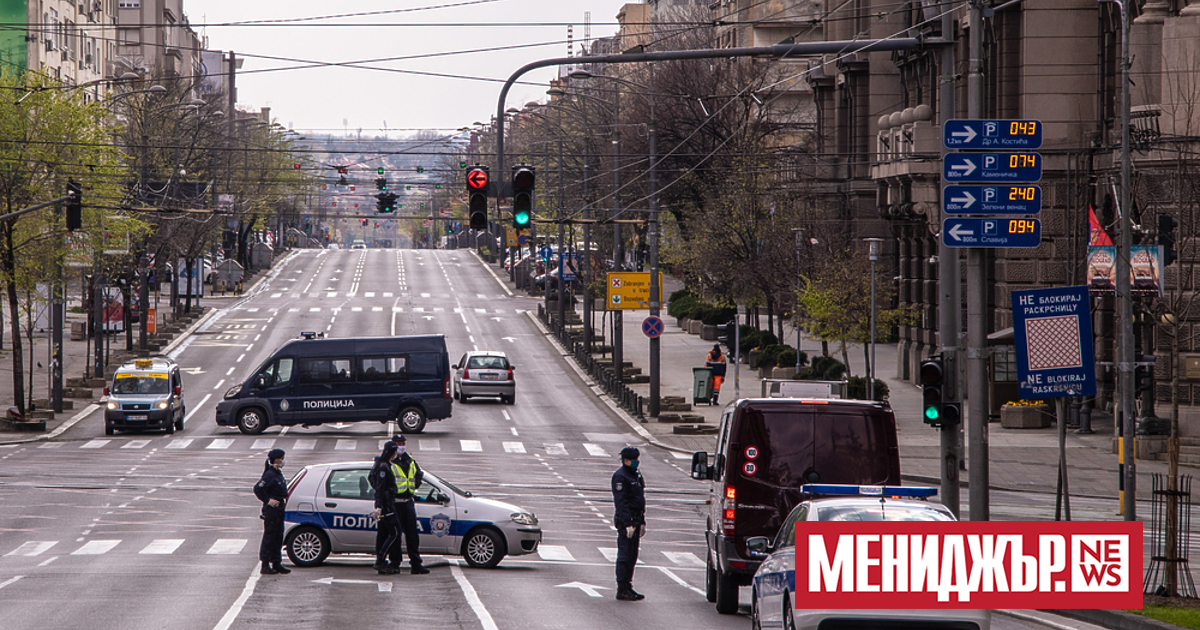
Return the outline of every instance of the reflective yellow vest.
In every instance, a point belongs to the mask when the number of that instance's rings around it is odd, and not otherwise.
[[[411,461],[407,475],[398,464],[393,463],[392,467],[396,482],[397,489],[399,496],[406,497],[410,495],[415,491],[416,487],[415,479],[417,468],[415,461]]]

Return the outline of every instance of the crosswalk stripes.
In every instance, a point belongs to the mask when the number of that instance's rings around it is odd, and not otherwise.
[[[688,552],[678,552],[662,551],[663,555],[677,565],[688,567],[706,567],[705,562],[692,553]]]
[[[313,439],[298,439],[293,446],[293,449],[298,450],[311,450],[315,449],[316,444],[317,440]]]
[[[162,448],[173,450],[196,449],[208,451],[238,451],[264,452],[277,446],[290,450],[311,451],[326,450],[368,452],[381,449],[388,438],[369,437],[355,438],[291,438],[286,435],[279,438],[260,438],[256,439],[212,437],[208,438],[170,438]],[[416,449],[428,452],[455,451],[453,452],[496,454],[496,442],[475,439],[441,440],[430,438],[413,439]],[[609,457],[613,456],[602,445],[592,442],[582,442],[572,445],[561,442],[546,442],[535,448],[536,452],[552,456],[579,457],[584,450],[589,457]],[[155,439],[122,440],[118,439],[94,439],[81,444],[76,448],[85,449],[118,448],[123,449],[143,449],[155,446]],[[522,441],[501,441],[500,446],[505,454],[527,454],[531,452]],[[686,454],[674,454],[682,459],[691,458]],[[54,443],[58,448],[70,443]],[[364,448],[359,448],[360,442]]]
[[[169,555],[174,553],[185,541],[184,539],[161,539],[153,541],[140,551],[139,554],[152,555]]]
[[[544,560],[567,561],[575,561],[574,556],[569,552],[565,546],[551,545],[543,545],[538,546],[538,555]]]
[[[57,544],[57,541],[27,541],[14,550],[6,554],[8,556],[24,556],[29,557],[41,555]]]
[[[505,441],[502,445],[506,453],[522,454],[526,453],[523,443],[519,442]]]
[[[106,553],[120,544],[121,540],[94,540],[86,543],[81,547],[69,555],[101,555]]]
[[[234,439],[222,438],[214,439],[205,449],[220,450],[225,450],[234,444]]]
[[[274,439],[256,439],[251,448],[251,450],[256,451],[269,450],[273,448],[276,440]]]
[[[126,449],[140,449],[150,444],[151,440],[131,440],[120,447]]]
[[[440,451],[441,448],[439,440],[433,439],[419,439],[418,447],[420,451]]]
[[[547,455],[566,455],[568,454],[563,443],[544,443]]]
[[[608,453],[601,447],[598,445],[590,443],[584,443],[583,445],[589,454],[590,455],[600,457],[609,457]]]
[[[188,447],[194,440],[190,438],[173,439],[165,448],[170,449],[184,449]]]
[[[335,445],[335,450],[356,450],[357,443],[355,440],[347,439],[338,439]]]
[[[685,453],[673,451],[671,453],[675,459],[691,459],[692,455]]]
[[[108,444],[112,440],[95,439],[97,440],[92,440],[84,444],[79,448],[88,449],[94,449],[101,448]]]
[[[599,550],[609,562],[616,562],[617,554],[617,548],[613,547],[600,547]],[[644,565],[643,559],[639,558],[636,564],[640,565]]]
[[[461,450],[465,452],[482,452],[482,442],[479,440],[460,440]]]
[[[247,543],[247,539],[217,539],[205,554],[210,555],[235,555],[241,552],[243,548]]]

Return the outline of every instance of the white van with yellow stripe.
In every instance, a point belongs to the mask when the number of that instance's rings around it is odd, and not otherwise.
[[[161,429],[170,434],[183,429],[186,413],[180,369],[174,361],[164,356],[134,360],[121,366],[114,374],[112,383],[105,388],[105,435],[113,435],[115,431]]]

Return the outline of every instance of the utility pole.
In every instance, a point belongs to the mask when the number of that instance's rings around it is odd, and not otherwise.
[[[1116,282],[1118,345],[1118,425],[1121,431],[1121,452],[1123,459],[1122,494],[1123,502],[1122,511],[1125,521],[1136,521],[1136,463],[1134,441],[1136,428],[1134,386],[1133,382],[1134,348],[1130,261],[1132,247],[1130,123],[1130,24],[1131,0],[1119,0],[1122,35],[1121,78],[1121,185],[1119,207],[1119,239],[1117,251]],[[1173,565],[1169,571],[1176,571]]]
[[[938,238],[939,342],[944,362],[946,379],[950,392],[945,392],[945,400],[962,403],[961,355],[961,325],[960,308],[962,303],[959,249],[946,246],[944,238]],[[938,429],[940,441],[940,501],[958,518],[960,514],[960,495],[959,480],[961,457],[959,438],[962,434],[961,417],[960,422],[950,426],[943,425]],[[952,41],[943,45],[941,57],[941,87],[939,91],[939,123],[943,126],[955,116],[956,101],[955,96],[956,47]],[[943,40],[953,36],[955,26],[951,1],[944,0],[941,6]],[[941,150],[943,161],[947,152],[943,145]]]
[[[656,125],[653,114],[648,132],[649,152],[650,152],[649,183],[651,193],[649,201],[650,207],[648,232],[650,264],[650,289],[649,308],[651,317],[659,318],[661,306],[660,299],[658,248],[659,244],[659,225],[657,203],[657,182],[656,171],[657,149],[656,143],[657,139]],[[650,373],[649,396],[649,415],[656,418],[659,414],[660,406],[660,335],[649,339],[649,363]]]
[[[624,379],[623,368],[623,311],[618,309],[612,311],[613,333],[613,367],[617,383],[623,383]],[[619,106],[615,108],[617,113],[615,118],[613,148],[613,197],[614,219],[621,213],[620,192],[621,183],[620,170],[620,143]],[[621,224],[613,221],[613,263],[618,271],[623,271],[623,261],[624,255],[621,239]],[[619,94],[613,98],[619,102]]]
[[[986,260],[987,250],[974,247],[967,250],[967,309],[968,331],[967,366],[969,438],[968,457],[969,492],[969,519],[973,521],[990,521],[988,433],[987,350],[986,342],[988,313],[987,304]],[[979,119],[983,118],[982,31],[982,0],[970,0],[969,21],[968,119]]]

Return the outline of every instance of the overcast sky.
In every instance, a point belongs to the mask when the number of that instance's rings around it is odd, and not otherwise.
[[[184,0],[184,10],[194,28],[208,39],[209,49],[234,52],[246,60],[237,75],[238,105],[245,108],[271,107],[274,120],[303,132],[363,130],[364,134],[385,128],[397,136],[423,129],[451,131],[478,121],[486,123],[495,112],[501,85],[515,69],[534,60],[567,55],[567,24],[574,24],[575,51],[584,40],[585,12],[590,11],[592,38],[614,35],[616,16],[624,0],[360,0],[350,3],[309,0]],[[546,100],[547,83],[558,71],[547,69],[527,74],[523,79],[540,85],[517,85],[509,92],[506,107],[520,107],[530,100]],[[361,62],[373,69],[328,66],[327,64]],[[333,15],[346,17],[299,21],[295,19]],[[420,55],[427,57],[378,61]],[[267,20],[259,24],[229,24]],[[493,49],[521,45],[508,51]]]

